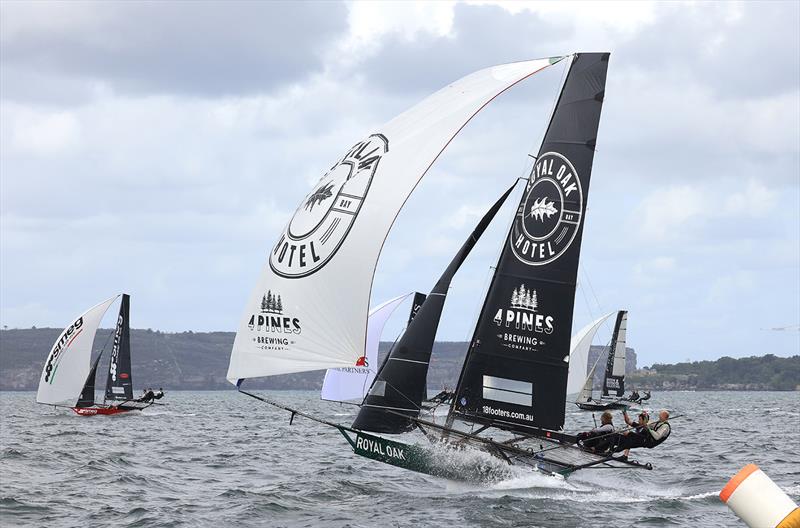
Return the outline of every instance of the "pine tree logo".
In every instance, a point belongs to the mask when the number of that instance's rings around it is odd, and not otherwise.
[[[283,311],[281,296],[279,294],[273,295],[270,289],[268,293],[262,297],[261,308],[261,313],[268,313],[281,315]]]
[[[532,311],[536,311],[538,307],[538,301],[536,289],[531,290],[527,289],[523,283],[519,288],[515,288],[512,293],[511,300],[511,307],[514,309],[519,309]]]

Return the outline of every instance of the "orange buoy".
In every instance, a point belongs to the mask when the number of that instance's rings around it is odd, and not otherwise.
[[[779,487],[755,464],[748,464],[732,477],[720,493],[720,499],[751,528],[800,528],[800,509],[788,495]]]

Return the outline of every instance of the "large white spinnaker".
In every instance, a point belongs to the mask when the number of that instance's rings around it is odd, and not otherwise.
[[[575,394],[582,390],[587,379],[587,374],[589,351],[593,340],[601,325],[608,319],[618,312],[612,312],[602,316],[588,324],[572,337],[571,342],[569,361],[569,370],[567,384],[567,394]],[[592,373],[588,374],[589,378],[593,373],[594,369],[592,369]],[[589,386],[591,391],[591,383]]]
[[[77,403],[91,368],[91,355],[94,338],[103,316],[110,306],[120,296],[117,295],[92,307],[67,326],[56,341],[47,357],[41,375],[36,399],[37,403],[72,407]]]
[[[414,292],[412,292],[387,301],[372,309],[369,314],[365,355],[366,365],[333,369],[327,369],[321,393],[321,399],[340,402],[356,400],[363,400],[375,377],[378,367],[378,351],[381,334],[385,325],[389,318],[398,306]]]
[[[301,203],[273,247],[255,288],[250,296],[234,342],[227,377],[233,383],[246,378],[330,368],[354,366],[365,350],[368,311],[373,275],[382,246],[390,228],[405,201],[432,164],[453,138],[473,116],[498,95],[516,83],[559,61],[561,57],[513,63],[484,69],[464,77],[432,95],[347,149]]]

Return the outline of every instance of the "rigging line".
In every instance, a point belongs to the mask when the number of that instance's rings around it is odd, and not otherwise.
[[[394,389],[399,394],[415,407],[416,407],[418,411],[422,411],[423,408],[410,399],[401,391],[394,386],[386,380],[381,380],[386,383],[386,385]],[[427,389],[426,387],[426,391],[427,393]]]
[[[477,296],[471,319],[472,324],[466,327],[463,341],[468,343],[478,323],[481,308],[488,293],[489,283],[496,267],[490,265],[487,268],[482,286],[480,291],[483,292],[483,295]]]
[[[475,309],[472,318],[472,324],[465,329],[467,333],[464,337],[464,341],[468,343],[467,354],[471,343],[472,338],[475,334],[483,306],[486,300],[493,276],[498,267],[490,265],[488,268],[481,291],[482,295],[476,297]],[[516,217],[518,206],[513,206],[511,214],[506,224],[504,233],[509,233]],[[504,235],[494,259],[492,262],[499,264],[502,253],[505,248],[506,239],[508,235]],[[516,180],[528,180],[524,177],[520,177]],[[525,187],[523,185],[523,193]],[[514,184],[516,188],[516,181]]]
[[[299,416],[303,417],[321,424],[327,425],[341,430],[345,430],[349,432],[357,433],[357,431],[349,427],[322,419],[305,412],[287,406],[268,399],[242,389],[239,386],[238,392],[246,395],[265,403]]]
[[[108,343],[113,335],[115,334],[116,327],[112,328],[101,349],[100,354],[101,355],[105,350]]]
[[[588,285],[595,301],[597,307],[600,311],[601,314],[605,311],[603,306],[600,302],[596,294],[589,276],[589,274],[586,268],[583,264],[579,262],[579,266]],[[603,328],[613,336],[613,329],[609,326],[610,324],[607,318],[602,324]],[[588,308],[588,299],[586,302]]]

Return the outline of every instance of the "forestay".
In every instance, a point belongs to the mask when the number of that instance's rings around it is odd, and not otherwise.
[[[269,253],[268,260],[248,301],[235,338],[227,378],[235,384],[241,379],[320,369],[355,366],[365,348],[367,315],[373,276],[382,245],[396,216],[413,189],[447,145],[471,118],[495,97],[516,83],[560,60],[554,58],[514,63],[485,69],[467,76],[432,95],[352,146],[330,168],[301,203]]]
[[[76,404],[82,392],[91,368],[90,360],[95,335],[103,316],[110,306],[119,296],[119,294],[89,309],[66,327],[54,344],[44,365],[39,384],[36,401],[39,403],[72,407]]]
[[[571,342],[569,360],[569,370],[566,394],[574,394],[581,391],[587,377],[588,361],[590,348],[596,334],[602,324],[617,312],[612,312],[602,316],[588,324],[572,337]]]
[[[363,400],[374,378],[378,368],[378,351],[381,334],[386,323],[397,307],[412,294],[408,293],[387,301],[372,309],[369,314],[366,347],[363,365],[333,369],[328,369],[325,376],[321,393],[321,399],[333,401]]]

